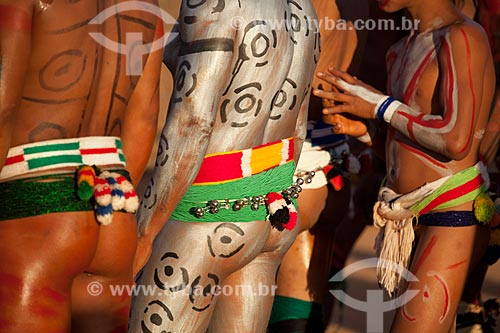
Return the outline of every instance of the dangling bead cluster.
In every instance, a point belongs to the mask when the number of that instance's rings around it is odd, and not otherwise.
[[[316,173],[315,171],[300,171],[296,174],[298,178],[303,180],[303,183],[299,185],[301,185],[305,182],[306,184],[310,184],[312,181]]]
[[[220,200],[211,200],[207,202],[205,206],[193,207],[192,212],[196,218],[203,218],[207,213],[216,214],[222,209],[231,209],[234,211],[239,211],[243,208],[249,206],[254,211],[259,210],[261,206],[267,206],[266,200],[266,195],[258,195],[254,196],[248,196],[244,198],[232,200],[228,199]],[[281,191],[282,198],[291,199],[297,199],[302,189],[301,185],[308,181],[298,177],[294,184]]]

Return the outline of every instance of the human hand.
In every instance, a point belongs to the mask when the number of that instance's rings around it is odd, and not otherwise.
[[[328,101],[323,110],[323,114],[328,115],[332,115],[342,113],[349,113],[358,117],[366,119],[372,119],[376,117],[375,111],[377,104],[386,98],[381,92],[366,84],[349,74],[333,68],[329,68],[328,73],[318,72],[317,76],[337,89],[339,91],[328,91],[320,89],[313,90],[314,95]],[[338,102],[343,103],[338,105]]]

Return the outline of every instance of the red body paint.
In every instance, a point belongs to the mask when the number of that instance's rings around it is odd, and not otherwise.
[[[39,290],[39,295],[50,299],[58,303],[61,303],[66,302],[67,299],[66,296],[50,288],[43,288]]]
[[[413,273],[416,274],[424,262],[429,256],[431,252],[433,247],[435,246],[437,240],[437,236],[433,236],[425,248],[417,262],[415,266],[414,271]]]
[[[411,152],[422,157],[430,162],[434,165],[443,169],[446,169],[446,166],[444,164],[440,163],[434,159],[430,156],[419,150],[413,147],[402,142],[401,140],[395,139],[402,147]]]
[[[449,295],[449,291],[447,286],[445,282],[436,274],[432,276],[442,285],[440,286],[442,286],[445,298],[445,303],[442,314],[440,318],[440,322],[443,322],[447,315],[449,311],[450,304]]]
[[[23,31],[30,32],[32,24],[31,23],[31,18],[27,12],[17,7],[12,6],[0,5],[0,30],[11,31]]]
[[[471,53],[470,44],[467,36],[463,29],[460,29],[461,32],[466,46],[467,63],[469,79],[470,91],[472,95],[472,118],[470,124],[472,125],[474,122],[476,111],[476,98],[473,85],[471,65]],[[471,126],[470,129],[469,136],[465,146],[464,147],[460,152],[461,153],[465,152],[467,148],[471,144],[473,132],[473,126]]]
[[[468,261],[464,260],[462,261],[461,261],[457,263],[451,265],[446,268],[448,270],[450,270],[458,267],[466,263]]]
[[[416,321],[416,317],[413,317],[408,314],[406,308],[406,304],[404,304],[401,309],[402,316],[408,321],[412,322]]]

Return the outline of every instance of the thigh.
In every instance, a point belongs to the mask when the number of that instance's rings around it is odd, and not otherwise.
[[[280,232],[274,229],[270,231],[266,244],[260,254],[243,267],[229,276],[222,284],[210,325],[209,332],[218,332],[237,333],[241,332],[256,333],[266,332],[275,293],[277,288],[276,281],[279,267],[283,257],[294,241],[299,228],[297,227],[292,230],[285,230]]]
[[[0,246],[0,331],[53,331],[69,329],[71,296],[71,285],[74,279],[89,263],[94,254],[97,241],[98,227],[91,213],[79,212],[81,213],[56,213],[0,222],[0,232],[2,239]]]
[[[151,257],[138,278],[138,286],[151,289],[146,293],[142,292],[134,298],[131,314],[131,331],[135,332],[159,329],[177,332],[205,332],[218,297],[216,292],[223,284],[227,276],[246,265],[259,254],[266,243],[271,228],[268,222],[262,221],[239,223],[197,223],[169,221],[155,240]]]
[[[409,283],[407,289],[420,291],[418,295],[398,310],[393,325],[393,332],[448,332],[452,325],[461,295],[473,254],[475,237],[479,226],[468,226],[466,227],[423,227],[422,234],[412,261],[411,272],[417,277],[419,281]]]

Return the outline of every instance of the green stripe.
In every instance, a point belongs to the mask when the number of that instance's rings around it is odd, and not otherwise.
[[[120,139],[116,139],[115,142],[116,147],[119,149],[123,149],[122,141]]]
[[[276,295],[274,299],[271,315],[269,322],[271,324],[278,322],[289,320],[298,319],[307,319],[309,318],[313,308],[313,303],[305,301],[299,299]]]
[[[452,176],[444,183],[430,195],[426,197],[422,200],[411,207],[410,209],[413,213],[418,215],[418,213],[424,209],[430,202],[439,196],[445,193],[453,190],[458,187],[475,178],[480,172],[476,166],[473,166],[462,171]],[[440,208],[452,207],[453,206],[465,203],[474,199],[475,196],[470,199],[471,195],[470,196],[466,193],[458,198],[453,200],[453,205],[446,206],[446,204],[440,205]],[[444,205],[447,207],[442,207]]]
[[[255,175],[226,183],[213,185],[201,185],[191,186],[177,206],[171,218],[173,220],[188,222],[217,222],[221,221],[242,222],[248,222],[260,220],[265,220],[267,213],[266,207],[262,206],[257,210],[253,210],[248,206],[243,207],[241,210],[237,211],[231,209],[220,209],[219,213],[215,214],[205,213],[205,217],[197,218],[193,213],[193,209],[197,207],[205,207],[207,202],[211,200],[218,200],[222,202],[226,199],[233,200],[242,199],[248,196],[266,195],[271,192],[280,192],[291,185],[293,181],[293,176],[296,166],[293,161]]]
[[[57,151],[74,150],[78,150],[79,148],[79,142],[73,142],[75,143],[54,144],[35,147],[24,148],[24,155],[33,154],[47,152]]]
[[[460,197],[437,206],[437,207],[432,210],[433,211],[444,209],[457,206],[470,201],[473,201],[477,196],[486,191],[484,185],[477,189]]]
[[[55,156],[39,158],[28,160],[28,166],[30,170],[46,166],[61,164],[66,163],[76,163],[83,164],[82,155],[58,155],[60,156]]]
[[[125,163],[126,162],[124,154],[120,153],[118,153],[118,154],[120,161],[124,162]]]

